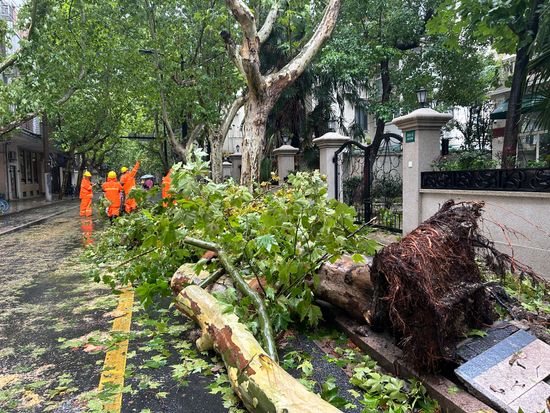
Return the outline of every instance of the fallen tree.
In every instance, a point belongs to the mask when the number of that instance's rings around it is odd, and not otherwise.
[[[189,285],[176,294],[176,307],[183,313],[197,322],[202,333],[196,344],[200,351],[213,350],[220,354],[225,364],[232,387],[247,409],[251,412],[335,413],[340,411],[307,389],[287,372],[265,352],[251,333],[238,319],[235,314],[224,312],[218,301],[202,288],[196,285]],[[172,283],[177,292],[180,280]]]
[[[359,263],[355,262],[350,256],[344,256],[333,263],[327,262],[322,265],[318,272],[319,282],[314,287],[314,293],[316,297],[337,307],[360,321],[368,321],[369,317],[368,313],[372,304],[373,291],[373,287],[371,279],[371,271],[372,257],[364,257],[365,262]]]
[[[479,232],[479,222],[484,204],[480,202],[457,203],[449,199],[438,212],[401,240],[384,247],[373,257],[372,261],[361,264],[356,263],[349,257],[343,257],[334,263],[325,263],[318,272],[319,280],[314,290],[317,297],[334,305],[356,319],[365,322],[373,329],[378,331],[386,329],[392,333],[409,361],[416,367],[423,370],[436,370],[442,362],[455,360],[455,344],[462,340],[470,330],[480,328],[492,324],[496,317],[494,306],[495,300],[515,319],[524,320],[534,333],[544,341],[550,339],[546,330],[548,318],[526,310],[500,286],[485,279],[475,258],[483,258],[490,269],[502,277],[509,271],[515,271],[539,284],[547,283],[531,269],[508,255],[498,251],[491,242]]]

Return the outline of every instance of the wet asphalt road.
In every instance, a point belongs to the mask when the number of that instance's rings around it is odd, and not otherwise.
[[[0,236],[0,283],[3,287],[0,296],[0,412],[87,412],[89,401],[98,398],[96,391],[99,381],[106,349],[97,350],[89,345],[101,345],[111,328],[112,319],[107,314],[116,308],[118,298],[110,290],[95,283],[86,276],[86,268],[80,260],[84,246],[94,240],[99,221],[78,217],[78,210],[72,210],[20,231]],[[185,386],[180,386],[171,376],[173,366],[178,364],[177,354],[169,343],[161,350],[173,352],[166,358],[169,362],[158,368],[148,368],[148,362],[156,353],[141,349],[151,338],[146,334],[137,335],[130,342],[128,364],[125,385],[131,385],[131,391],[123,395],[123,412],[227,412],[220,395],[212,395],[206,387],[214,379],[196,374],[189,377]],[[17,224],[40,217],[40,211],[35,210],[10,216],[7,225]],[[132,327],[133,332],[146,329],[140,322],[139,311],[136,304]],[[50,215],[61,206],[42,208],[42,216]],[[173,339],[173,344],[185,339],[183,332]],[[149,387],[143,384],[158,383]]]
[[[65,213],[16,232],[0,236],[0,286],[0,413],[15,412],[86,412],[100,396],[97,389],[109,340],[112,318],[108,314],[117,307],[118,297],[86,276],[86,268],[80,259],[84,246],[93,242],[102,221],[78,217],[78,210],[72,209]],[[229,407],[237,407],[228,383],[223,381],[223,367],[213,354],[197,354],[193,342],[198,336],[197,329],[169,306],[169,298],[157,310],[147,312],[135,303],[125,377],[126,390],[123,395],[122,413],[153,412],[220,413],[230,411]],[[335,377],[344,398],[351,402],[346,390],[351,388],[344,371],[326,362],[321,351],[308,339],[301,337],[291,342],[288,349],[306,352],[311,356],[316,383],[322,383],[330,376]],[[173,374],[183,367],[189,373],[179,379]],[[31,213],[20,217],[11,217],[21,221]],[[45,208],[44,216],[53,212]],[[32,211],[35,220],[39,211]],[[297,377],[300,372],[290,371]],[[349,412],[360,411],[353,407]],[[163,333],[157,331],[159,324]]]
[[[2,289],[0,298],[0,412],[79,411],[85,402],[77,400],[77,396],[85,394],[97,387],[103,354],[94,354],[62,347],[60,340],[77,338],[93,332],[109,331],[111,322],[102,315],[116,304],[116,298],[106,289],[89,282],[84,273],[85,269],[79,261],[83,238],[78,212],[74,210],[70,213],[61,215],[40,224],[0,237],[0,249],[2,256],[0,263],[0,282]],[[25,218],[12,216],[9,220]],[[51,214],[50,207],[44,213]]]

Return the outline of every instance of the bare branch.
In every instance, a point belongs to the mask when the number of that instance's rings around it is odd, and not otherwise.
[[[226,0],[226,3],[235,18],[241,27],[243,31],[244,36],[249,39],[255,39],[258,35],[256,27],[255,18],[253,14],[247,5],[241,0]]]
[[[277,19],[281,3],[280,0],[275,0],[265,20],[263,25],[259,31],[258,36],[260,44],[263,44],[267,39],[271,33],[275,22]]]
[[[322,19],[313,35],[303,48],[300,53],[279,71],[269,76],[267,80],[268,87],[272,84],[277,83],[277,89],[282,90],[297,79],[304,71],[313,58],[323,45],[325,41],[329,38],[336,24],[341,4],[341,0],[331,0],[326,8]]]
[[[225,45],[230,57],[242,75],[246,78],[246,73],[243,68],[242,61],[240,54],[240,46],[236,45],[234,41],[229,32],[222,30],[220,35],[224,41]]]
[[[29,25],[27,29],[27,40],[30,41],[35,31],[36,22],[37,18],[37,6],[38,0],[33,0],[31,7],[31,19]],[[0,65],[0,73],[4,72],[7,69],[15,64],[19,58],[21,54],[21,50],[19,50],[7,57]]]
[[[256,95],[264,94],[265,86],[265,80],[260,71],[260,63],[259,52],[260,44],[254,15],[245,3],[241,0],[226,0],[226,2],[236,20],[241,27],[243,34],[243,42],[240,48],[234,48],[234,54],[237,66],[245,75],[250,92]],[[232,45],[224,37],[228,46]]]
[[[205,126],[203,123],[199,123],[201,124],[196,125],[189,136],[185,146],[186,153],[188,153],[191,149],[194,143],[199,136],[200,134],[203,130]]]
[[[58,106],[60,106],[66,103],[74,94],[79,88],[79,87],[78,83],[83,80],[86,75],[86,68],[82,66],[78,77],[77,80],[73,86],[71,86],[61,98],[57,100],[55,104]]]

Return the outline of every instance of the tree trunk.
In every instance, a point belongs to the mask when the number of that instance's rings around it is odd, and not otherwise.
[[[530,9],[530,17],[522,31],[518,36],[518,45],[511,88],[508,103],[508,108],[504,133],[502,157],[502,168],[514,168],[516,164],[517,152],[518,136],[520,128],[520,121],[522,100],[529,70],[528,66],[530,57],[532,53],[532,47],[536,39],[539,29],[540,14],[542,8],[543,0],[533,0]]]
[[[198,286],[192,285],[183,289],[176,297],[176,306],[181,312],[195,320],[200,326],[202,333],[196,344],[200,351],[214,349],[223,358],[232,387],[249,412],[326,413],[335,413],[340,411],[309,391],[268,356],[254,337],[238,319],[235,314],[225,312],[214,297]]]
[[[79,193],[80,191],[80,187],[85,169],[86,169],[86,154],[82,152],[81,156],[82,158],[80,166],[76,184],[75,195]]]
[[[221,136],[217,131],[209,134],[208,139],[211,146],[210,159],[212,178],[213,182],[219,183],[223,181],[223,141]]]
[[[265,142],[265,136],[267,120],[270,111],[273,105],[269,99],[260,99],[250,96],[245,106],[245,118],[243,126],[242,157],[242,166],[240,184],[252,188],[254,182],[258,182],[260,178],[260,168]]]
[[[380,103],[383,105],[389,101],[392,87],[391,82],[389,68],[389,59],[386,58],[380,61],[380,72],[382,87],[382,91]],[[371,165],[374,165],[375,160],[384,135],[386,121],[379,115],[376,116],[376,128],[375,135],[372,141],[371,146],[370,156]]]
[[[502,155],[501,159],[503,168],[514,168],[516,164],[518,137],[520,126],[521,108],[521,104],[525,82],[528,74],[529,49],[530,45],[525,45],[524,47],[520,47],[517,52],[509,99],[508,100],[508,105],[504,135]]]
[[[363,322],[369,321],[368,312],[372,305],[372,300],[373,288],[370,275],[370,265],[372,262],[372,257],[366,257],[366,263],[356,263],[348,256],[344,256],[332,264],[328,262],[323,265],[318,272],[319,280],[318,284],[314,289],[315,296],[339,308],[351,316]]]
[[[63,199],[68,187],[71,176],[72,168],[73,170],[74,154],[74,150],[69,151],[69,158],[67,162],[62,181],[61,189],[59,195],[59,199],[61,200]]]

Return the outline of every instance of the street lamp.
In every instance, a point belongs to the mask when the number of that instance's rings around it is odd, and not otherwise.
[[[425,108],[426,107],[427,99],[427,90],[423,87],[421,87],[417,92],[417,99],[419,104],[421,108]]]

